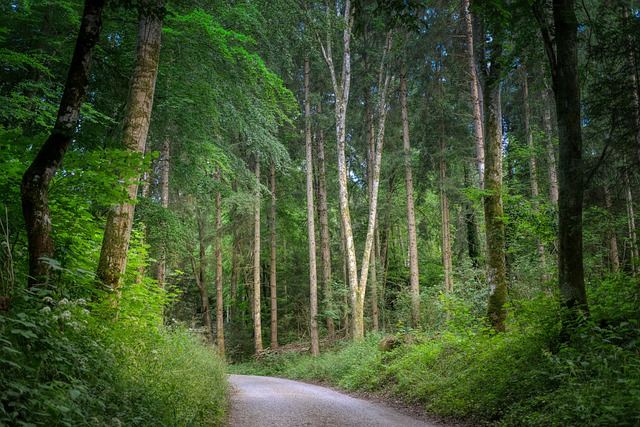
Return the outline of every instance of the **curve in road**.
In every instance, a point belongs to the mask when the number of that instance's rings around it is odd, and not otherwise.
[[[229,380],[232,387],[229,427],[326,427],[436,427],[436,424],[430,424],[417,420],[392,409],[342,394],[327,388],[279,378],[241,375],[230,375]]]

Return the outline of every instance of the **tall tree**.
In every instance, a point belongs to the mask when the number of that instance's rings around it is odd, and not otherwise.
[[[484,94],[485,168],[484,178],[485,192],[484,199],[485,229],[487,252],[487,279],[489,287],[489,297],[487,307],[487,317],[490,324],[495,331],[500,332],[505,330],[504,322],[507,316],[506,305],[508,297],[506,280],[505,237],[505,230],[502,194],[502,124],[500,83],[501,79],[501,64],[499,59],[502,54],[502,46],[500,41],[494,39],[489,48],[489,56]]]
[[[309,277],[310,299],[310,324],[311,352],[312,356],[318,356],[319,352],[318,323],[317,281],[316,254],[315,229],[314,197],[313,190],[313,157],[311,127],[311,105],[309,95],[309,76],[310,70],[309,59],[305,57],[304,66],[304,83],[305,93],[304,97],[305,109],[305,128],[306,176],[307,216],[308,241],[309,251]]]
[[[418,253],[414,198],[413,177],[411,163],[411,153],[409,123],[409,117],[407,103],[407,75],[403,65],[401,63],[400,88],[400,97],[402,120],[403,143],[405,174],[407,217],[409,257],[411,297],[411,317],[412,327],[416,328],[420,320],[420,299],[419,276]]]
[[[253,308],[252,312],[253,316],[255,354],[258,355],[263,351],[261,319],[261,268],[260,260],[261,246],[261,202],[260,179],[260,158],[256,153],[255,158],[255,177],[254,204],[254,235],[253,258],[253,297],[252,302]]]
[[[223,287],[223,271],[222,248],[222,217],[221,192],[219,188],[216,192],[215,201],[215,258],[216,272],[215,276],[216,292],[216,343],[219,353],[223,358],[225,355],[224,320]],[[220,164],[216,165],[215,179],[219,186],[221,183],[221,177]]]
[[[581,109],[578,58],[578,23],[575,12],[574,0],[553,0],[551,10],[548,10],[546,3],[534,3],[534,13],[539,23],[550,68],[555,99],[559,141],[558,212],[558,261],[559,285],[563,306],[572,309],[589,310],[584,280],[582,213],[584,190],[584,177],[582,151]]]
[[[142,0],[140,6],[140,19],[134,64],[124,125],[122,144],[129,152],[142,154],[145,149],[152,109],[159,62],[162,27],[165,11],[163,0]],[[103,286],[108,289],[118,289],[121,276],[126,272],[127,254],[133,221],[135,206],[133,202],[136,198],[138,189],[138,179],[126,187],[130,201],[113,206],[108,212],[101,252],[97,270],[97,275]]]
[[[21,188],[22,208],[27,234],[29,254],[29,270],[28,285],[33,286],[47,281],[49,273],[49,264],[42,258],[52,258],[54,254],[54,247],[51,235],[51,222],[49,204],[49,186],[65,155],[74,137],[83,100],[89,86],[89,74],[94,48],[99,39],[102,28],[102,16],[105,0],[86,0],[72,59],[54,127],[33,161],[22,177]]]
[[[278,351],[278,318],[277,291],[276,262],[277,258],[276,237],[276,172],[275,163],[271,162],[270,170],[271,198],[270,225],[270,253],[271,257],[270,262],[270,300],[271,322],[270,328],[271,330],[271,342],[270,347],[272,351]]]

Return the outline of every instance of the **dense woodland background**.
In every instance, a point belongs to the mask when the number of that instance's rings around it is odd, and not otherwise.
[[[635,221],[640,192],[640,6],[633,0],[554,0],[306,1],[39,0],[0,2],[0,237],[1,425],[208,425],[224,417],[224,361],[261,360],[263,372],[334,381],[347,388],[391,389],[441,415],[508,425],[636,425],[640,420],[638,236]],[[291,349],[314,356],[309,360],[286,357]]]

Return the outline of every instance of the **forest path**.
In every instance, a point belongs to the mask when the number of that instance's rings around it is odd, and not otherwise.
[[[231,387],[231,409],[228,427],[299,427],[303,426],[318,427],[435,427],[439,424],[425,422],[401,413],[394,409],[345,395],[328,388],[279,378],[241,375],[230,375],[229,380]]]

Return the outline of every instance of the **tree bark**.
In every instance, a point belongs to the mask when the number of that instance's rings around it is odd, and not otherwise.
[[[524,108],[523,117],[527,146],[530,152],[529,157],[530,179],[530,183],[532,198],[532,208],[535,213],[539,213],[538,204],[539,192],[537,172],[537,162],[533,136],[530,121],[530,104],[528,80],[527,72],[524,64],[521,69],[523,78],[523,99]],[[536,243],[541,271],[541,281],[546,283],[547,279],[545,264],[545,248],[541,238],[536,236]]]
[[[506,305],[508,298],[506,278],[505,239],[505,231],[502,195],[502,125],[500,85],[501,67],[498,59],[502,53],[502,47],[498,42],[494,42],[490,48],[490,60],[491,67],[487,76],[484,94],[485,118],[485,193],[484,200],[485,228],[487,247],[487,279],[489,287],[489,294],[487,310],[487,317],[490,325],[497,333],[505,330],[504,322],[507,316]]]
[[[477,159],[476,158],[479,177],[480,189],[484,187],[485,152],[484,145],[485,144],[483,130],[483,113],[481,105],[481,87],[476,68],[475,49],[475,45],[472,16],[469,9],[470,4],[470,0],[463,0],[463,7],[465,27],[466,47],[466,53],[470,80],[471,96],[473,115],[473,125]]]
[[[441,228],[442,238],[442,251],[443,267],[445,287],[445,291],[449,292],[453,292],[453,269],[451,243],[451,231],[449,205],[448,196],[446,187],[447,173],[445,151],[446,153],[446,140],[444,118],[440,120],[440,152],[439,167],[440,189]]]
[[[278,340],[278,314],[277,293],[276,260],[277,256],[276,239],[276,176],[275,163],[272,161],[270,168],[271,200],[270,225],[270,291],[271,331],[271,342],[270,347],[272,351],[278,351],[279,347]]]
[[[315,357],[319,355],[318,320],[317,285],[317,278],[316,255],[314,202],[313,185],[313,162],[311,130],[311,109],[309,97],[309,74],[310,66],[308,58],[305,58],[304,66],[305,108],[305,136],[306,158],[306,180],[307,214],[308,242],[309,250],[309,268],[310,310],[310,322],[311,354]]]
[[[416,222],[415,217],[414,194],[411,159],[409,120],[407,102],[407,79],[403,64],[401,63],[400,97],[402,121],[403,141],[405,176],[408,233],[409,257],[411,299],[411,324],[414,329],[420,324],[420,298],[419,273]]]
[[[133,75],[131,80],[127,110],[123,134],[123,146],[132,153],[143,153],[147,137],[151,115],[160,54],[161,33],[164,13],[164,6],[162,1],[144,0],[142,4]],[[115,205],[108,212],[107,219],[97,273],[98,278],[106,289],[118,289],[121,278],[126,269],[127,255],[135,206],[133,202],[137,196],[138,184],[137,180],[126,187],[130,202]]]
[[[612,274],[618,274],[620,265],[616,231],[615,230],[615,226],[613,224],[609,226],[609,238],[611,270]],[[613,204],[611,198],[611,193],[608,185],[606,183],[603,188],[605,203],[605,205],[609,214],[613,217]]]
[[[569,309],[578,309],[588,313],[588,303],[584,280],[582,216],[584,188],[584,176],[582,154],[581,110],[577,44],[577,34],[578,24],[574,8],[574,0],[554,0],[552,9],[555,34],[553,43],[546,42],[546,50],[551,67],[558,125],[559,149],[559,170],[558,183],[559,187],[558,210],[558,240],[559,244],[558,259],[559,285],[563,306]],[[548,35],[543,34],[543,39],[548,40]],[[570,323],[574,320],[567,318]]]
[[[202,212],[198,211],[196,214],[196,218],[198,229],[198,245],[199,267],[196,266],[196,262],[194,257],[191,257],[192,267],[197,286],[201,297],[202,309],[202,318],[205,329],[206,339],[209,344],[213,344],[213,329],[211,317],[211,312],[206,277],[206,258],[205,233],[206,221]]]
[[[333,317],[332,282],[332,276],[331,259],[327,196],[326,176],[324,142],[324,133],[320,126],[317,132],[317,154],[318,176],[318,217],[320,232],[320,240],[322,265],[321,270],[324,296],[323,301],[327,315],[326,320],[329,340],[335,339],[335,326]],[[319,116],[321,113],[321,102],[317,109]]]
[[[160,193],[160,204],[164,209],[168,209],[169,203],[169,185],[170,163],[170,143],[169,139],[165,137],[163,141],[162,151],[160,163],[161,167]],[[157,268],[157,283],[160,288],[164,288],[166,277],[166,268],[167,252],[166,243],[162,242],[159,246],[159,254]]]
[[[27,235],[29,258],[29,270],[28,283],[29,287],[47,283],[49,275],[49,264],[41,259],[54,257],[54,246],[51,236],[51,223],[49,203],[49,185],[59,167],[74,136],[83,100],[89,86],[89,74],[94,48],[99,39],[102,28],[102,16],[105,0],[85,0],[82,19],[55,124],[50,134],[33,161],[22,177],[21,186],[22,207]]]
[[[541,93],[542,99],[542,109],[543,107],[542,118],[543,128],[546,138],[546,143],[545,145],[548,170],[549,188],[549,195],[551,203],[554,208],[557,208],[558,204],[558,177],[556,157],[556,149],[554,141],[554,135],[552,123],[552,114],[548,92],[546,84]]]
[[[224,318],[223,289],[223,276],[222,253],[222,220],[221,191],[217,189],[215,199],[215,207],[216,215],[215,230],[216,231],[215,240],[216,280],[215,278],[216,288],[216,342],[219,354],[224,358],[225,356]],[[215,178],[218,184],[221,185],[221,177],[220,166],[216,164],[216,174]]]
[[[260,160],[257,154],[255,157],[255,166],[256,188],[254,194],[255,201],[254,214],[254,237],[253,260],[253,298],[252,302],[253,306],[254,340],[255,354],[258,355],[263,351],[261,319],[261,289],[260,266],[261,230],[261,205],[260,182]]]

